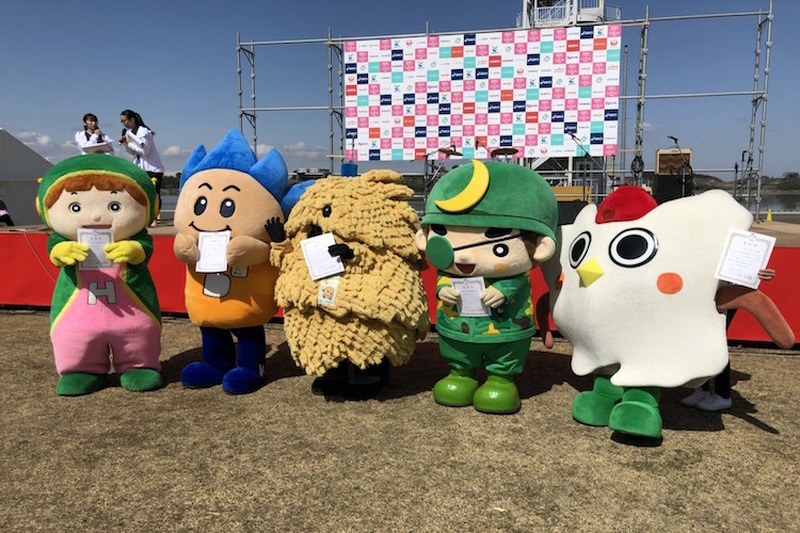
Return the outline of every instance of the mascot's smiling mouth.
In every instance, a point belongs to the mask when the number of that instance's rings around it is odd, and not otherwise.
[[[209,230],[208,230],[201,229],[196,226],[193,221],[189,223],[189,226],[199,232],[209,232]],[[210,230],[212,232],[227,231],[231,231],[231,227],[227,224],[223,229],[217,230]]]
[[[112,227],[110,224],[97,224],[93,225],[86,225],[82,226],[83,228],[88,229],[108,229]]]
[[[475,267],[475,264],[471,264],[455,263],[456,268],[462,273],[465,274],[470,274],[474,271]]]

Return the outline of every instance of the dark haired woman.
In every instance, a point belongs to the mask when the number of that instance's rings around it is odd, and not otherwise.
[[[128,153],[134,156],[133,162],[142,169],[152,178],[156,178],[156,188],[159,200],[159,209],[161,204],[160,190],[164,172],[164,168],[153,138],[154,132],[145,125],[140,115],[129,108],[121,112],[120,119],[123,129],[122,133],[118,140]]]
[[[83,130],[75,133],[75,141],[83,154],[99,152],[113,154],[112,138],[106,134],[102,133],[98,125],[98,117],[92,113],[88,113],[83,116]]]

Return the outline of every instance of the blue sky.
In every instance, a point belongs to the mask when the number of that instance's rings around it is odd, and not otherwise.
[[[412,0],[389,2],[375,0],[303,1],[165,1],[107,2],[4,0],[0,6],[0,49],[3,55],[0,83],[0,125],[54,163],[77,152],[72,141],[86,111],[99,115],[101,129],[119,135],[119,112],[127,107],[136,110],[156,133],[156,141],[168,172],[180,171],[189,153],[200,143],[212,148],[229,129],[239,127],[236,64],[236,33],[244,42],[325,37],[330,27],[334,36],[353,37],[424,33],[427,21],[432,32],[505,29],[513,28],[523,3],[519,0]],[[649,95],[752,90],[756,23],[754,16],[699,21],[653,23],[650,29],[647,89]],[[667,134],[678,137],[682,146],[693,148],[695,168],[731,168],[748,146],[751,105],[748,97],[649,100],[645,109],[644,166],[653,168],[656,148],[671,146]],[[796,22],[800,16],[800,2],[775,0],[764,173],[775,176],[798,170],[796,129],[800,116],[797,98],[800,75],[796,55]],[[257,106],[327,105],[327,49],[323,44],[261,47],[256,50]],[[277,147],[291,168],[328,166],[328,116],[324,111],[258,113],[258,145]],[[617,0],[608,3],[621,6],[623,20],[642,18],[649,3],[651,17],[701,13],[750,12],[768,8],[768,0],[681,0],[669,1]],[[636,95],[640,32],[638,27],[623,30],[623,43],[629,47],[628,95]],[[636,108],[629,99],[627,143],[632,147]],[[245,107],[250,105],[249,70],[244,70]],[[406,163],[397,170],[422,171],[422,163]],[[714,173],[727,180],[732,174]]]

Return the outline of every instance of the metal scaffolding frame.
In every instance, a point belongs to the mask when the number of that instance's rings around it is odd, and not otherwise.
[[[624,182],[642,183],[641,176],[645,170],[642,154],[645,106],[648,100],[689,98],[750,97],[752,106],[751,112],[750,135],[746,164],[742,170],[742,187],[734,186],[734,193],[746,206],[750,206],[753,181],[756,185],[755,202],[755,216],[759,220],[761,201],[761,180],[764,163],[767,103],[773,12],[773,0],[769,0],[768,11],[741,12],[659,17],[650,17],[648,5],[642,19],[613,21],[625,27],[641,26],[637,95],[627,96],[627,44],[625,48],[623,71],[623,91],[620,97],[621,107],[620,158],[613,158],[609,169]],[[426,24],[426,33],[347,37],[333,37],[329,27],[327,39],[298,39],[242,42],[237,32],[238,109],[240,129],[244,135],[245,121],[251,129],[254,152],[257,146],[257,114],[263,112],[298,111],[326,111],[329,116],[329,158],[333,170],[336,160],[344,160],[345,150],[344,119],[343,54],[344,42],[358,40],[412,38],[430,35]],[[648,44],[650,27],[657,23],[726,18],[731,17],[753,17],[757,19],[753,90],[746,91],[670,94],[647,94],[646,89]],[[256,48],[264,46],[301,45],[320,44],[328,46],[328,105],[277,106],[261,107],[256,106],[255,60]],[[630,99],[636,102],[635,146],[629,150],[626,145],[626,104]],[[243,100],[242,75],[242,62],[249,66],[251,82],[251,106],[245,106]],[[606,157],[601,165],[591,158],[600,169],[596,171],[583,170],[584,175],[602,174],[601,185],[606,185],[609,167]],[[520,28],[505,28],[492,30],[465,30],[437,33],[441,35],[512,31]],[[713,172],[738,173],[738,164],[733,168],[696,168],[694,172]],[[561,172],[570,175],[574,172],[572,158],[568,158],[567,168]],[[634,155],[630,169],[626,168],[626,155],[630,150]],[[534,168],[541,164],[541,160],[526,160],[525,164]],[[766,34],[764,61],[762,67],[761,58],[764,34]],[[338,79],[334,81],[334,59],[338,68]],[[333,93],[338,85],[338,99]],[[755,134],[759,131],[757,149]]]

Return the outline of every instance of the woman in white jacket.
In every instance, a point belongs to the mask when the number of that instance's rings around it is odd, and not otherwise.
[[[160,193],[162,180],[164,173],[164,168],[154,141],[154,132],[145,125],[140,115],[129,109],[121,111],[120,119],[123,129],[119,141],[128,153],[134,156],[133,162],[142,169],[152,178],[156,178],[156,188],[159,200],[159,208],[161,204],[161,197]]]
[[[88,113],[83,116],[83,130],[76,132],[75,137],[75,141],[83,154],[96,152],[113,154],[113,147],[111,137],[101,131],[98,125],[98,117],[92,113]]]

